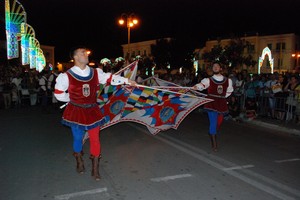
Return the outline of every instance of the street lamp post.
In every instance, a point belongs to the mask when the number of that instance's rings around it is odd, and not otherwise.
[[[136,18],[134,13],[126,14],[128,13],[123,13],[120,18],[119,21],[118,21],[121,26],[125,24],[126,21],[126,25],[128,30],[128,49],[127,47],[128,60],[131,56],[130,51],[130,32],[132,27],[136,26],[139,22],[137,18]]]

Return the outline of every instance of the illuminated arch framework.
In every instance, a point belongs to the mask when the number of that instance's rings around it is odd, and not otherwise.
[[[262,52],[261,58],[260,56],[259,58],[258,73],[259,74],[260,74],[262,65],[266,55],[268,55],[271,69],[271,73],[273,74],[274,63],[274,59],[272,57],[271,50],[267,47],[265,47]]]
[[[11,0],[5,0],[5,18],[6,28],[7,48],[7,58],[9,59],[18,58],[19,56],[19,47],[18,43],[21,39],[21,25],[19,24],[26,22],[26,13],[24,7],[16,0],[14,0],[10,3]]]
[[[26,23],[27,19],[25,10],[18,0],[5,0],[5,20],[6,26],[7,48],[7,59],[19,58],[19,41],[21,41],[22,65],[28,65],[29,63],[31,69],[35,68],[37,71],[42,71],[46,64],[45,55],[44,57],[43,52],[40,48],[40,45],[38,41],[35,37],[35,33],[32,27]]]
[[[35,32],[33,28],[29,25],[26,23],[22,23],[21,26],[21,45],[22,59],[22,63],[23,65],[27,65],[30,64],[29,55],[30,42],[30,38],[35,38]]]

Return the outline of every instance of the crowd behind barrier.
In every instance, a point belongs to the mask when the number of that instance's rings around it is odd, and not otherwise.
[[[237,121],[253,120],[258,117],[264,117],[283,122],[292,122],[300,125],[300,80],[299,73],[278,73],[276,72],[272,74],[249,74],[246,69],[239,72],[233,71],[225,75],[232,80],[234,89],[234,91],[228,99],[229,115],[225,117]],[[162,75],[159,78],[175,83],[182,86],[193,86],[204,78],[211,76],[210,71],[200,71],[196,77],[192,74],[187,73],[171,75],[168,74]]]
[[[252,120],[259,116],[282,121],[292,121],[300,125],[300,84],[299,73],[289,73],[257,74],[249,74],[246,69],[239,72],[233,71],[224,75],[231,79],[234,87],[234,91],[228,99],[229,113],[228,118],[238,121],[248,120]],[[34,106],[39,105],[43,106],[51,104],[56,105],[58,103],[53,95],[55,79],[59,73],[57,69],[51,70],[45,70],[40,73],[35,70],[24,71],[24,68],[16,66],[5,70],[0,68],[1,73],[0,80],[0,108],[6,109],[28,105]],[[193,72],[188,72],[172,74],[160,74],[158,78],[183,86],[193,86],[198,83],[203,79],[212,75],[210,71],[199,71],[196,77]],[[136,80],[144,79],[149,78],[144,75],[138,75]]]

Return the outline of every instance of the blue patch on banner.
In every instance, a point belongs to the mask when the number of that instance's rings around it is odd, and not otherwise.
[[[124,103],[123,101],[119,100],[115,101],[110,107],[110,112],[116,115],[120,113],[120,112],[123,108],[125,104]]]
[[[159,115],[161,119],[163,122],[167,122],[174,114],[175,113],[173,108],[169,107],[165,107],[162,109],[161,110]]]

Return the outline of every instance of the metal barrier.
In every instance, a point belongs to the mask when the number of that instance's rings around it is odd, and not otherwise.
[[[256,106],[256,112],[258,116],[268,117],[272,118],[272,111],[275,118],[281,120],[289,121],[294,119],[295,117],[295,113],[297,101],[291,103],[289,99],[293,99],[293,93],[290,93],[289,96],[279,96],[262,93],[262,94],[257,95],[255,100]],[[240,109],[246,111],[246,107],[245,105],[247,97],[244,95],[240,95],[242,96],[236,96],[237,99],[240,105]]]
[[[257,93],[256,98],[252,101],[255,101],[256,107],[256,113],[258,116],[271,118],[280,120],[285,121],[289,121],[295,119],[297,102],[294,96],[295,96],[293,92],[287,93],[274,94],[262,91],[261,93]],[[236,98],[239,103],[240,107],[240,110],[246,112],[247,110],[247,98],[245,94],[237,95],[233,94]]]

